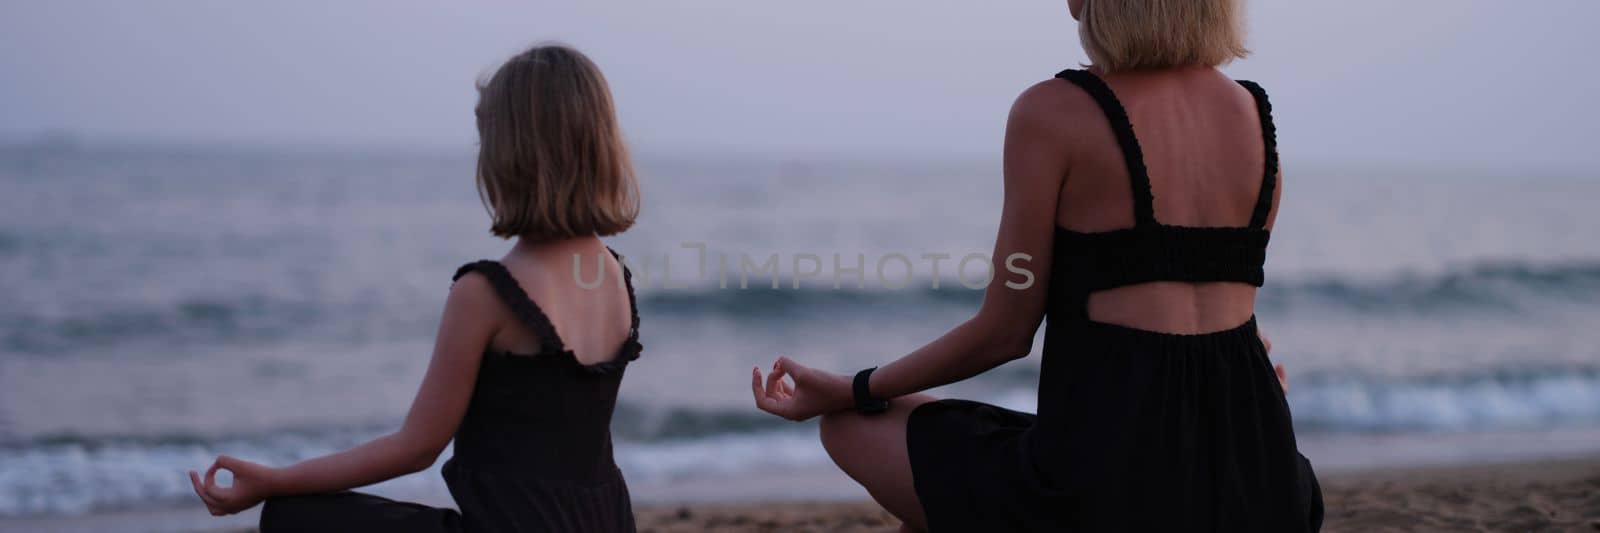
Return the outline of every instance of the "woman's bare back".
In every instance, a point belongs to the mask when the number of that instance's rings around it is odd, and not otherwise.
[[[1142,148],[1153,192],[1155,218],[1161,224],[1174,226],[1241,227],[1248,225],[1261,185],[1264,165],[1262,132],[1254,100],[1249,92],[1211,67],[1149,72],[1114,73],[1103,78],[1126,108]],[[1104,114],[1088,94],[1058,79],[1064,102],[1056,111],[1072,125],[1071,168],[1060,193],[1056,217],[1058,226],[1076,232],[1101,232],[1133,227],[1135,219],[1130,179],[1122,150]],[[1198,283],[1155,281],[1100,291],[1089,296],[1088,311],[1091,320],[1154,331],[1190,334],[1225,330],[1246,322],[1253,313],[1255,288],[1245,283],[1227,282]]]

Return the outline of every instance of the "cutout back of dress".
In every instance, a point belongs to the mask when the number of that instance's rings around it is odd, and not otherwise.
[[[1266,93],[1257,83],[1238,81],[1255,99],[1263,139],[1264,172],[1248,225],[1237,227],[1201,227],[1162,224],[1154,215],[1154,194],[1142,148],[1124,106],[1101,78],[1084,70],[1066,70],[1056,76],[1085,90],[1105,113],[1120,149],[1129,177],[1134,215],[1133,227],[1101,232],[1079,232],[1057,226],[1055,260],[1052,273],[1050,314],[1054,318],[1067,318],[1066,322],[1090,322],[1086,307],[1090,293],[1153,282],[1184,282],[1189,283],[1236,282],[1259,288],[1264,282],[1263,265],[1270,234],[1266,227],[1272,208],[1278,165],[1275,132]]]

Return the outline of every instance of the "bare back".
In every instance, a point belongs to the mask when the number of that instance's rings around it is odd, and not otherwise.
[[[589,238],[534,245],[519,244],[500,261],[548,318],[564,345],[581,364],[590,365],[611,361],[630,334],[632,314],[621,266],[598,239]],[[539,354],[543,339],[508,312],[501,317],[490,347],[496,351],[532,355],[555,355]]]
[[[1263,185],[1263,133],[1252,94],[1211,67],[1167,71],[1116,73],[1104,79],[1122,102],[1137,135],[1153,193],[1153,216],[1163,225],[1197,227],[1243,227],[1249,223]],[[1083,105],[1073,105],[1067,112],[1074,124],[1070,171],[1061,189],[1056,216],[1057,225],[1068,230],[1087,233],[1111,231],[1135,226],[1135,197],[1130,192],[1130,175],[1124,153],[1106,117],[1087,94],[1078,93]],[[1245,283],[1152,281],[1094,292],[1089,298],[1087,313],[1091,320],[1147,330],[1188,334],[1221,331],[1245,322],[1253,313],[1255,287]]]

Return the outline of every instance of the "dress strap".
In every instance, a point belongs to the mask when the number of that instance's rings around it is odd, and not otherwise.
[[[487,278],[500,298],[512,311],[519,321],[539,338],[541,354],[557,354],[565,352],[566,348],[548,317],[528,295],[516,280],[499,261],[482,260],[460,267],[452,279],[454,281],[472,272],[478,272]]]
[[[631,325],[629,337],[636,342],[638,337],[638,331],[640,320],[638,310],[637,301],[632,282],[632,276],[624,257],[613,249],[608,246],[607,249],[618,263],[621,269],[626,290],[630,305],[631,321]]]
[[[1240,80],[1237,82],[1252,94],[1256,105],[1263,137],[1264,152],[1264,177],[1251,219],[1250,228],[1265,228],[1271,212],[1274,192],[1276,186],[1279,169],[1279,158],[1276,139],[1276,129],[1271,114],[1272,107],[1267,94],[1261,86],[1251,81]]]
[[[1130,178],[1136,224],[1140,226],[1152,226],[1157,224],[1154,215],[1152,188],[1141,148],[1126,110],[1109,86],[1098,76],[1085,70],[1069,69],[1058,73],[1056,77],[1069,81],[1086,91],[1104,111],[1121,149]]]

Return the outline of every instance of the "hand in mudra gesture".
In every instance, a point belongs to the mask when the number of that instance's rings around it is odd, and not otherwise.
[[[760,410],[794,421],[801,421],[820,415],[850,408],[853,404],[850,378],[844,375],[813,369],[799,364],[785,357],[780,357],[774,365],[771,374],[764,379],[758,367],[752,370],[752,388],[756,405]],[[786,380],[785,376],[793,378],[793,384]]]
[[[274,470],[270,467],[221,454],[205,473],[203,477],[195,471],[189,471],[189,476],[195,492],[213,516],[220,516],[238,513],[258,504],[270,496],[268,487]],[[218,470],[228,470],[233,476],[232,484],[228,486],[219,485],[214,478]]]

